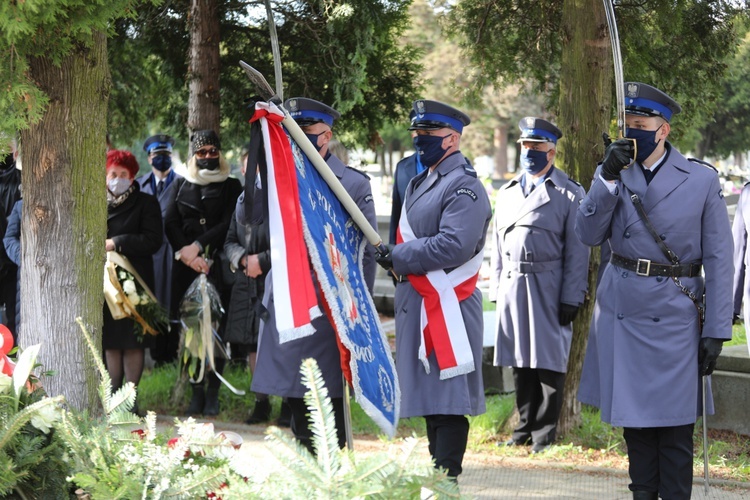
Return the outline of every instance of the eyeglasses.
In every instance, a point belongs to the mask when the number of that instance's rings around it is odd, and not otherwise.
[[[218,156],[219,152],[219,149],[213,147],[209,149],[200,149],[195,152],[196,157],[203,158],[207,156]]]

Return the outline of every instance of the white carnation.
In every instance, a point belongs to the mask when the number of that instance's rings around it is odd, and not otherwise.
[[[127,297],[129,301],[133,306],[137,306],[140,302],[139,296],[135,293],[130,293],[132,294],[127,294]]]
[[[36,428],[47,434],[50,430],[55,422],[60,419],[60,413],[55,405],[47,405],[40,408],[31,419],[31,424]]]
[[[128,295],[134,294],[138,291],[137,290],[136,286],[133,280],[125,280],[123,284],[123,291]]]

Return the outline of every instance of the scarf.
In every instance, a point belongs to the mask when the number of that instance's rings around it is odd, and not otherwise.
[[[125,202],[130,195],[136,188],[136,182],[133,182],[128,190],[122,194],[117,197],[108,190],[107,191],[107,202],[108,208],[114,208],[120,205]]]
[[[196,163],[196,159],[194,154],[188,161],[187,166],[187,171],[185,177],[189,182],[203,186],[213,183],[223,182],[229,177],[230,171],[230,166],[220,151],[219,161],[220,159],[220,168],[216,170],[199,169]]]
[[[440,379],[442,380],[470,373],[475,370],[475,363],[461,309],[459,303],[472,295],[475,289],[484,253],[479,251],[472,259],[448,273],[442,270],[431,271],[424,275],[407,275],[408,280],[422,298],[420,313],[420,329],[422,334],[418,356],[428,374],[430,373],[428,357],[434,350],[440,372]],[[397,244],[417,239],[408,221],[406,209],[403,209],[397,232]]]

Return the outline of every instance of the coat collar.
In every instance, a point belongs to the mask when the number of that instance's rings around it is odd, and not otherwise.
[[[333,154],[329,154],[327,159],[325,160],[327,164],[338,178],[340,179],[343,177],[346,167],[340,159]]]
[[[466,158],[458,151],[439,162],[432,175],[437,175],[435,181],[427,181],[423,180],[430,174],[430,169],[427,169],[413,178],[408,187],[406,204],[409,209],[420,197],[434,188],[441,180],[444,177],[457,168],[462,168],[468,164]]]

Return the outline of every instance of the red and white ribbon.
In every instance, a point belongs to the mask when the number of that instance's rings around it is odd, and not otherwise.
[[[440,379],[446,379],[473,372],[476,366],[459,302],[472,295],[475,289],[484,254],[480,251],[472,259],[448,273],[442,270],[431,271],[424,275],[407,275],[409,282],[422,297],[420,326],[422,332],[419,355],[427,373],[430,373],[428,357],[434,350],[440,372]],[[397,233],[397,243],[406,242],[416,239],[404,209],[401,216]]]
[[[273,104],[258,102],[251,121],[260,120],[263,132],[268,178],[269,225],[273,288],[277,328],[281,343],[314,334],[312,320],[321,315],[311,275],[307,249],[304,241],[302,216],[300,210],[296,168],[289,140],[281,124],[285,114]]]

